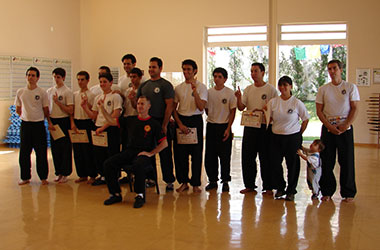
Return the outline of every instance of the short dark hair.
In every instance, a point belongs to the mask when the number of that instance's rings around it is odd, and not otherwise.
[[[182,66],[187,65],[193,66],[191,67],[195,70],[199,69],[198,68],[197,65],[195,61],[191,59],[187,59],[182,62]]]
[[[38,79],[40,76],[40,71],[35,67],[29,67],[26,72],[26,76],[27,75],[29,71],[32,71],[36,72],[36,75]]]
[[[88,72],[84,71],[81,71],[77,73],[77,76],[84,76],[86,80],[89,80],[90,78],[90,76]]]
[[[102,78],[106,78],[109,82],[112,82],[113,81],[113,77],[112,74],[107,72],[108,73],[103,73],[99,74],[99,75],[98,79]]]
[[[142,95],[141,96],[140,95],[138,99],[143,98],[144,98],[150,103],[151,103],[150,98],[148,96]]]
[[[140,77],[142,77],[143,73],[142,72],[139,68],[135,67],[131,70],[130,74],[136,74]]]
[[[325,149],[325,145],[324,144],[320,139],[317,139],[312,142],[316,144],[317,144],[319,149],[319,152],[323,151]]]
[[[137,62],[135,56],[132,54],[127,54],[123,56],[121,60],[122,62],[127,59],[130,59],[133,65],[134,64]]]
[[[252,63],[251,67],[256,66],[258,66],[262,72],[265,72],[265,67],[262,63],[256,62],[254,63]]]
[[[59,75],[63,78],[66,76],[66,72],[65,69],[58,67],[60,68],[55,68],[52,72],[52,74]]]
[[[102,66],[98,68],[100,69],[98,70],[104,70],[108,73],[111,74],[111,71],[109,67],[107,66]]]
[[[213,74],[212,74],[214,77],[215,73],[220,73],[222,74],[224,78],[228,78],[228,73],[225,69],[221,67],[218,67],[213,70]]]
[[[293,85],[292,79],[288,76],[283,76],[279,79],[278,84],[279,86],[284,85],[287,83],[287,84],[292,85]]]
[[[329,65],[335,63],[339,65],[337,66],[341,69],[343,69],[343,64],[340,60],[334,59],[332,60],[330,60],[327,65]]]
[[[163,64],[162,60],[160,58],[156,57],[152,57],[150,60],[150,62],[157,62],[157,63],[160,69],[161,67],[162,69]]]

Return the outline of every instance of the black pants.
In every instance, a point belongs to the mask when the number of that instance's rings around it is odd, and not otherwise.
[[[51,149],[53,161],[55,169],[55,175],[58,176],[58,175],[69,176],[72,172],[72,147],[68,131],[71,127],[70,118],[66,117],[64,118],[51,118],[52,123],[59,126],[65,135],[66,136],[54,141],[51,135]]]
[[[228,124],[216,124],[208,122],[206,128],[206,141],[205,164],[206,172],[208,176],[209,182],[218,182],[218,159],[220,160],[221,170],[221,178],[222,182],[227,182],[231,180],[230,171],[231,152],[232,146],[232,142],[233,136],[231,131],[228,139],[223,142],[223,137],[224,133],[228,126]]]
[[[177,179],[179,183],[189,183],[193,186],[200,186],[201,184],[202,155],[203,151],[203,122],[202,115],[184,116],[179,115],[181,122],[186,126],[190,128],[196,128],[197,132],[198,144],[178,144],[176,138],[174,145],[174,155],[176,175]],[[190,180],[189,176],[189,156],[191,156],[191,168],[192,176]],[[178,126],[175,127],[178,128]]]
[[[164,182],[168,183],[172,183],[175,181],[175,177],[173,173],[174,165],[173,167],[172,147],[172,143],[174,136],[174,126],[170,123],[169,123],[167,128],[167,132],[166,136],[167,138],[168,146],[159,153],[160,159],[161,169]],[[162,118],[153,118],[156,120],[161,124],[162,124],[163,120]],[[154,167],[156,167],[156,163],[154,159],[153,161]]]
[[[47,145],[46,129],[44,125],[44,121],[36,122],[32,122],[22,121],[20,131],[20,149],[19,154],[20,176],[22,180],[27,180],[31,179],[31,153],[34,148],[36,155],[36,166],[38,175],[41,180],[47,179],[48,175]]]
[[[121,117],[119,118],[120,128],[120,135],[121,139],[122,151],[124,151],[127,147],[129,140],[129,136],[127,135],[131,134],[130,128],[130,124],[131,120],[135,119],[136,116],[130,116],[126,117]]]
[[[103,132],[107,132],[108,147],[93,146],[95,156],[97,173],[101,176],[104,176],[104,170],[103,165],[106,160],[112,156],[117,154],[120,153],[120,132],[118,127],[116,126],[110,126]]]
[[[92,120],[90,119],[83,120],[79,120],[75,119],[74,121],[77,128],[81,130],[86,130],[89,141],[89,143],[73,143],[74,160],[76,168],[77,175],[80,177],[91,177],[95,178],[97,175],[92,142],[91,131],[94,130],[95,126]]]
[[[336,161],[336,153],[338,153],[338,162],[340,166],[340,193],[343,198],[351,197],[355,197],[357,191],[355,181],[354,152],[353,127],[340,135],[335,135],[329,132],[325,126],[322,127],[321,139],[325,146],[325,149],[321,152],[322,168],[322,175],[319,183],[321,188],[322,196],[332,196],[336,190],[336,180],[333,172]]]
[[[287,178],[288,184],[286,190],[286,194],[295,194],[297,193],[296,189],[298,182],[300,170],[300,160],[297,154],[297,150],[301,147],[302,143],[302,136],[300,132],[293,134],[289,135],[285,135],[273,134],[271,144],[271,163],[273,182],[273,189],[281,190],[285,190],[286,184],[284,180],[282,162],[284,157],[285,157],[287,169]]]
[[[272,134],[271,126],[270,124],[267,130],[266,124],[262,124],[260,128],[244,127],[244,131],[242,145],[242,171],[244,184],[246,188],[254,189],[257,187],[255,183],[256,179],[257,171],[257,167],[256,160],[257,154],[259,155],[261,176],[263,188],[263,190],[271,190],[270,161],[269,163],[270,142]]]
[[[127,165],[132,165],[132,172],[135,174],[134,189],[136,193],[145,193],[145,182],[146,174],[151,168],[151,158],[146,156],[137,156],[141,150],[137,150],[128,148],[120,153],[116,154],[109,158],[104,162],[104,166],[105,176],[110,195],[111,194],[121,193],[120,184],[119,186],[118,180],[121,169]]]

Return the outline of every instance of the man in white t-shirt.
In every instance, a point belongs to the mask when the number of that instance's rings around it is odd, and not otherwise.
[[[227,81],[228,75],[227,71],[223,68],[216,68],[213,72],[215,86],[208,90],[208,100],[206,108],[207,117],[206,136],[205,166],[209,181],[209,183],[206,187],[206,190],[216,189],[218,185],[217,184],[219,172],[218,169],[218,159],[220,162],[221,168],[222,192],[229,192],[229,186],[228,182],[231,181],[230,170],[231,153],[233,136],[231,129],[235,116],[236,110],[236,98],[232,89],[224,86],[225,82]]]
[[[352,124],[357,116],[358,112],[358,105],[360,98],[357,86],[342,80],[341,74],[343,69],[342,64],[339,60],[333,60],[328,63],[328,72],[331,78],[331,82],[319,88],[316,98],[316,103],[317,115],[323,124],[321,136],[321,140],[325,146],[325,150],[321,152],[322,166],[322,174],[320,182],[323,201],[329,201],[336,190],[336,180],[333,172],[336,159],[336,152],[338,152],[338,160],[340,167],[340,193],[344,201],[350,202],[354,199],[356,192],[354,158],[354,148],[353,129]]]
[[[203,143],[203,120],[202,115],[206,106],[208,97],[207,87],[202,83],[196,80],[195,77],[198,68],[196,62],[190,59],[182,61],[182,68],[185,79],[185,81],[176,87],[175,90],[174,106],[175,106],[173,115],[176,122],[177,135],[175,140],[174,149],[174,156],[177,181],[182,184],[177,190],[177,192],[183,192],[189,188],[188,183],[192,186],[195,193],[200,192],[202,163]],[[181,134],[189,134],[194,127],[197,133],[193,135],[197,137],[197,143],[191,144],[179,144],[177,136]],[[189,179],[189,158],[191,155],[191,171],[192,175]]]
[[[56,140],[55,141],[51,135],[51,149],[55,170],[56,177],[55,182],[62,183],[67,182],[67,178],[72,172],[72,147],[68,132],[71,127],[70,117],[73,113],[74,104],[72,91],[64,84],[66,73],[63,68],[55,68],[52,73],[55,81],[55,85],[47,90],[47,92],[50,104],[50,118],[53,124],[59,126],[65,136]]]
[[[274,97],[278,96],[277,90],[271,84],[267,84],[263,79],[265,72],[265,66],[261,63],[253,63],[251,66],[251,76],[254,82],[255,83],[245,88],[243,95],[241,93],[240,88],[234,93],[237,98],[237,106],[240,111],[244,111],[245,107],[247,111],[261,114],[262,118],[261,123],[261,127],[251,127],[245,126],[243,135],[241,161],[242,161],[242,171],[245,188],[239,192],[243,194],[255,191],[256,186],[255,181],[256,181],[257,167],[256,160],[257,154],[259,155],[262,184],[262,188],[263,192],[269,195],[273,194],[271,185],[270,166],[269,159],[270,155],[270,138],[272,134],[272,129],[270,123],[267,129],[266,120],[263,109],[266,104]]]
[[[126,91],[129,87],[132,87],[132,82],[130,76],[131,70],[136,67],[136,63],[137,63],[136,57],[132,54],[127,54],[123,56],[121,60],[123,64],[123,68],[126,74],[123,75],[119,77],[118,83],[118,87],[120,88],[122,92]],[[145,82],[147,79],[143,76],[142,75],[141,83]]]
[[[44,123],[45,116],[49,122],[49,127],[53,127],[49,118],[49,103],[46,91],[36,85],[40,77],[40,73],[38,69],[34,67],[29,67],[26,72],[27,86],[18,90],[17,91],[15,100],[16,112],[20,117],[22,121],[20,131],[20,149],[19,154],[20,176],[21,179],[18,184],[23,185],[30,183],[31,175],[31,153],[34,148],[36,155],[36,166],[38,175],[43,185],[47,185],[48,170],[47,149],[47,142],[46,131]]]

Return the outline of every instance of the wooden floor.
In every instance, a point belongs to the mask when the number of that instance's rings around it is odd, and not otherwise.
[[[108,196],[107,188],[103,186],[93,187],[83,183],[79,184],[74,183],[75,172],[67,184],[53,184],[54,171],[51,159],[49,157],[50,171],[48,186],[41,186],[34,168],[32,182],[24,186],[16,185],[19,179],[18,150],[0,147],[0,250],[33,249],[171,249],[274,249],[278,250],[289,249],[380,249],[380,172],[379,149],[361,146],[356,146],[356,172],[358,193],[354,203],[349,204],[342,202],[338,192],[331,202],[310,201],[311,194],[306,185],[304,162],[302,166],[295,202],[288,202],[261,195],[260,188],[258,194],[241,195],[238,190],[243,189],[240,162],[241,140],[235,140],[234,145],[231,189],[230,193],[222,193],[220,185],[218,191],[195,193],[191,191],[181,194],[174,192],[165,194],[165,184],[160,181],[161,194],[157,195],[152,187],[147,192],[147,202],[143,208],[137,209],[132,208],[134,196],[127,187],[123,187],[124,202],[104,207],[103,202]],[[203,171],[203,190],[207,180]],[[261,185],[259,177],[257,183]]]

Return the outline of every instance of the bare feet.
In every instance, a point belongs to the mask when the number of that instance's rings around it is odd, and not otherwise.
[[[95,179],[96,178],[90,177],[92,178],[88,179],[87,184],[91,184],[94,183]]]
[[[246,188],[239,191],[241,192],[239,193],[243,194],[250,193],[250,192],[254,192],[255,190],[250,188]]]
[[[84,182],[88,180],[88,178],[86,177],[81,177],[77,179],[76,178],[75,183],[77,183]]]
[[[57,182],[60,183],[66,183],[68,180],[67,176],[62,176],[62,178]]]
[[[189,189],[189,187],[187,183],[183,183],[180,187],[175,190],[178,192],[182,192]]]
[[[323,201],[330,201],[331,200],[331,196],[324,196],[320,199]]]
[[[55,182],[59,182],[61,180],[63,176],[62,175],[58,175],[54,181]]]
[[[18,185],[21,185],[19,186],[24,185],[30,183],[30,180],[22,180],[18,182]]]
[[[43,180],[41,180],[41,184],[43,185],[47,185],[50,183],[45,179]]]
[[[343,198],[343,202],[350,203],[354,202],[354,198],[352,197],[345,197],[347,198]]]
[[[199,193],[203,190],[198,186],[194,186],[193,188],[193,192],[195,193]]]

